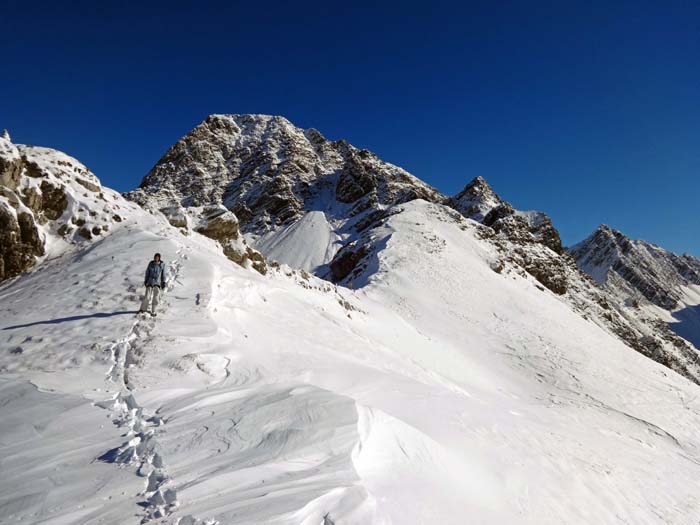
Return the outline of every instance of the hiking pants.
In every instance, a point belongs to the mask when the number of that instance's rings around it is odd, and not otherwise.
[[[140,310],[148,312],[155,313],[155,310],[159,303],[161,292],[160,287],[156,286],[146,286],[146,292],[141,305]]]

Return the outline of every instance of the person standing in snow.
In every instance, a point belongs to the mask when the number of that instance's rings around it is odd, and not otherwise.
[[[144,284],[146,288],[146,292],[138,314],[149,312],[149,309],[152,316],[156,316],[156,308],[159,303],[161,291],[165,286],[165,269],[159,253],[156,253],[153,260],[149,262],[145,276]]]

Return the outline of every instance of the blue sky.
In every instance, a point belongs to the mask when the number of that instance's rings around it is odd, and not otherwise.
[[[700,197],[700,5],[696,2],[427,2],[423,3],[203,2],[133,3],[33,3],[0,1],[2,45],[0,57],[0,127],[9,128],[14,141],[56,147],[82,160],[108,185],[122,191],[133,188],[170,145],[210,113],[262,113],[283,115],[299,126],[317,128],[329,138],[343,138],[405,168],[448,194],[455,193],[476,175],[483,175],[502,196],[521,209],[541,209],[551,214],[566,243],[575,243],[602,222],[675,251],[700,255],[698,204]]]

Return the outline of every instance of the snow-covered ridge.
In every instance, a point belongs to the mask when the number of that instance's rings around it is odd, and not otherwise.
[[[244,269],[227,259],[213,240],[170,225],[163,216],[136,209],[120,230],[112,230],[77,256],[62,256],[0,287],[0,416],[6,424],[0,426],[0,516],[24,522],[223,524],[374,523],[463,523],[465,517],[478,523],[647,522],[691,523],[700,508],[695,482],[700,473],[700,410],[694,402],[698,387],[636,353],[514,267],[494,270],[503,253],[483,238],[486,228],[441,205],[416,200],[401,205],[380,224],[369,228],[379,246],[365,286],[354,292],[287,267],[271,268],[266,275]],[[167,259],[171,286],[157,319],[133,320],[145,262],[157,250]]]
[[[700,349],[700,298],[697,293],[700,282],[700,260],[688,254],[678,255],[646,241],[631,239],[621,232],[602,224],[588,238],[572,247],[570,251],[581,268],[619,300],[654,313],[664,320],[680,335]]]
[[[389,217],[400,212],[400,205],[418,198],[455,209],[461,215],[487,226],[479,232],[485,242],[494,244],[502,255],[495,268],[509,266],[540,283],[542,287],[560,296],[640,352],[697,381],[700,376],[693,349],[664,326],[658,315],[640,314],[617,301],[616,297],[590,282],[564,250],[560,237],[550,218],[542,212],[517,210],[491,188],[483,177],[475,177],[458,195],[448,198],[399,168],[384,162],[366,150],[359,150],[343,141],[329,141],[314,129],[301,130],[282,117],[259,115],[212,115],[172,146],[144,179],[139,189],[125,195],[155,210],[187,209],[195,213],[202,205],[223,206],[236,213],[247,242],[269,258],[355,288],[368,280],[367,273],[374,268],[375,253],[383,247],[379,233]]]
[[[580,267],[596,279],[599,283],[604,284],[613,279],[617,279],[617,285],[626,286],[631,295],[635,291],[649,301],[665,309],[672,309],[676,307],[681,296],[681,286],[700,285],[700,260],[688,254],[678,255],[643,240],[632,240],[619,231],[613,229],[606,225],[600,225],[593,234],[570,249]]]

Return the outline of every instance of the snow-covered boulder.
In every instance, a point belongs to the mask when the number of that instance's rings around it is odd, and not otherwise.
[[[267,269],[264,257],[258,252],[249,247],[241,234],[237,217],[223,206],[207,206],[199,210],[190,210],[195,231],[217,241],[221,244],[225,255],[234,262],[245,267],[251,267],[262,274],[266,273]]]

